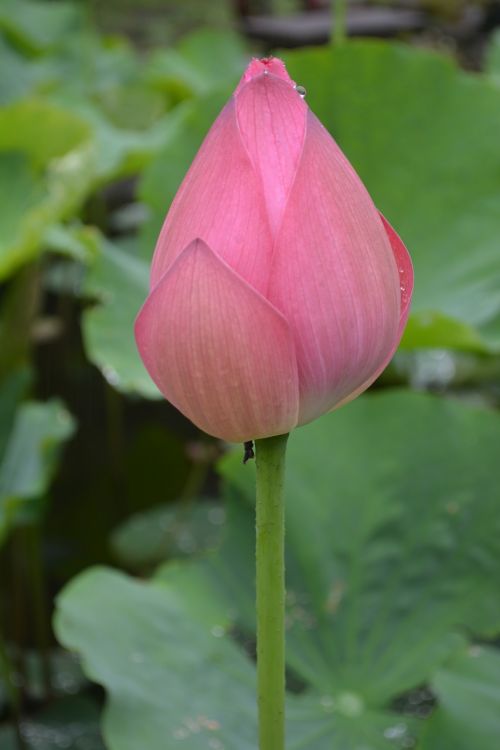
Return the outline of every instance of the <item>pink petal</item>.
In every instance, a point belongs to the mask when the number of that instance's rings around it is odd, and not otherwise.
[[[392,350],[398,333],[400,317],[400,282],[394,255],[375,206],[354,170],[320,122],[309,111],[306,137],[299,167],[276,244],[268,298],[284,315],[288,321],[295,341],[299,371],[300,399],[299,423],[305,423],[331,409],[368,380],[380,367]]]
[[[391,244],[400,279],[401,304],[400,321],[397,338],[396,349],[402,336],[409,315],[414,283],[414,273],[411,258],[404,244],[399,236],[384,216],[380,213],[381,218]]]
[[[267,288],[272,243],[267,215],[259,178],[242,143],[236,119],[234,100],[231,100],[218,117],[202,145],[181,186],[172,204],[157,242],[151,272],[151,287],[158,283],[167,269],[188,244],[198,237],[202,239],[211,247],[216,247],[219,255],[240,275],[259,291]]]
[[[271,227],[274,233],[279,228],[290,190],[294,181],[304,140],[307,111],[307,106],[295,89],[291,81],[267,73],[268,69],[261,61],[253,61],[265,70],[256,77],[251,77],[248,83],[242,87],[236,97],[236,113],[242,140],[257,174],[260,178],[260,189],[264,195]]]
[[[394,355],[400,342],[409,315],[414,279],[413,268],[411,258],[402,240],[382,214],[380,216],[387,232],[391,245],[400,276],[401,306],[399,326],[395,341],[392,349],[380,366],[365,382],[340,402],[333,408],[339,408],[354,399],[366,390],[380,375],[385,369]]]
[[[186,248],[150,294],[138,316],[135,330],[138,349],[149,373],[165,397],[202,430],[219,438],[236,442],[285,433],[296,425],[298,410],[298,382],[294,347],[287,322],[267,301],[244,281],[201,240],[196,240]]]
[[[265,73],[281,79],[294,87],[294,82],[290,77],[284,63],[281,59],[272,56],[265,58],[253,58],[247,67],[236,89],[235,94],[238,94],[245,84]]]

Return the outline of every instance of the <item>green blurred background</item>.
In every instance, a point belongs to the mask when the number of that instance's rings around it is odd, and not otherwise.
[[[411,0],[348,3],[346,21],[349,41],[327,43],[340,28],[326,2],[175,2],[168,0],[0,0],[0,749],[151,750],[246,750],[255,749],[252,466],[241,466],[242,452],[201,434],[158,395],[135,352],[132,321],[147,294],[149,262],[165,213],[200,143],[252,56],[279,52],[295,81],[307,88],[307,100],[353,162],[378,205],[405,240],[415,261],[416,285],[411,318],[398,354],[369,393],[344,409],[298,431],[291,437],[287,519],[289,748],[315,750],[499,750],[500,729],[500,159],[500,3],[490,0]]]

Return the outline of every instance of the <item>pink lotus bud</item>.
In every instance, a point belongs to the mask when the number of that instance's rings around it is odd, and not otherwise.
[[[234,94],[209,131],[170,208],[158,240],[152,264],[150,293],[136,321],[136,341],[145,366],[163,395],[203,431],[230,441],[242,441],[285,433],[356,397],[376,379],[394,354],[407,320],[413,284],[412,262],[400,238],[378,212],[357,174],[327,131],[309,109],[279,58],[252,60]]]

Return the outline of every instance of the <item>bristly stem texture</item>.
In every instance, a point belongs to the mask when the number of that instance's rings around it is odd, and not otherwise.
[[[256,497],[256,593],[257,619],[257,663],[259,730],[259,750],[285,750],[285,620],[284,507],[284,480],[286,447],[288,435],[281,435],[256,441],[257,492]]]

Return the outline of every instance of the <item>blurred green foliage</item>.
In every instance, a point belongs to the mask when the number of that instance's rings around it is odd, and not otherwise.
[[[192,27],[191,4],[143,2],[140,9],[151,21],[149,38],[137,38],[132,27],[137,5],[37,0],[2,0],[0,7],[0,453],[0,747],[40,750],[56,747],[168,750],[184,739],[191,749],[255,748],[252,467],[242,467],[238,451],[224,456],[214,472],[223,447],[201,436],[159,396],[141,364],[133,340],[133,321],[147,293],[150,257],[163,219],[192,158],[252,54],[237,35],[216,25],[179,36]],[[307,101],[345,150],[380,207],[409,245],[417,272],[414,305],[402,348],[377,392],[297,432],[291,439],[288,486],[288,631],[290,748],[335,749],[496,750],[499,733],[499,517],[500,194],[500,36],[492,37],[482,74],[466,73],[446,56],[400,43],[362,40],[335,47],[284,53],[292,77],[307,88]],[[129,574],[100,567],[80,574],[61,593],[55,625],[60,642],[81,656],[86,677],[75,673],[47,630],[53,595],[88,564],[113,562]],[[161,38],[161,46],[139,50],[124,38],[97,32],[88,5],[105,26],[118,18],[139,43]],[[202,8],[213,23],[228,21],[227,8]],[[90,682],[104,686],[110,701],[102,713],[102,698]],[[440,397],[411,393],[411,387],[439,389]],[[395,381],[406,387],[397,393],[383,385]]]
[[[500,481],[497,453],[500,431],[499,415],[442,399],[403,392],[369,396],[296,432],[291,438],[287,484],[287,656],[300,695],[289,695],[289,747],[356,749],[363,740],[371,748],[410,747],[426,723],[411,692],[435,679],[437,693],[447,695],[445,704],[430,720],[429,737],[438,738],[432,747],[451,747],[464,722],[476,746],[490,750],[498,738],[499,694],[485,653],[480,662],[467,659],[467,638],[490,637],[500,631],[500,609],[497,594],[500,569],[498,485]],[[205,748],[211,736],[224,746],[248,750],[255,746],[254,672],[231,639],[232,631],[254,638],[253,510],[254,472],[242,470],[240,453],[227,456],[221,465],[229,516],[223,547],[198,563],[166,564],[150,584],[140,584],[103,569],[86,572],[68,587],[60,599],[56,627],[63,644],[83,655],[85,671],[107,687],[111,697],[104,721],[106,739],[111,747],[137,748],[145,737],[151,750],[175,746],[175,739],[188,739],[191,748]],[[459,700],[460,685],[452,677],[463,669],[471,674],[468,690],[472,704],[482,701],[482,711],[456,716],[447,703]],[[395,697],[409,695],[403,715],[390,711]],[[198,685],[194,695],[186,703],[185,683]],[[200,716],[209,717],[211,725],[198,725]],[[121,638],[110,643],[119,626]],[[470,747],[464,739],[457,747]]]
[[[71,436],[74,426],[70,416],[61,405],[55,401],[40,403],[25,401],[16,411],[15,420],[0,463],[0,544],[6,536],[12,526],[21,523],[35,524],[40,511],[39,501],[44,495],[57,465],[59,445]]]

